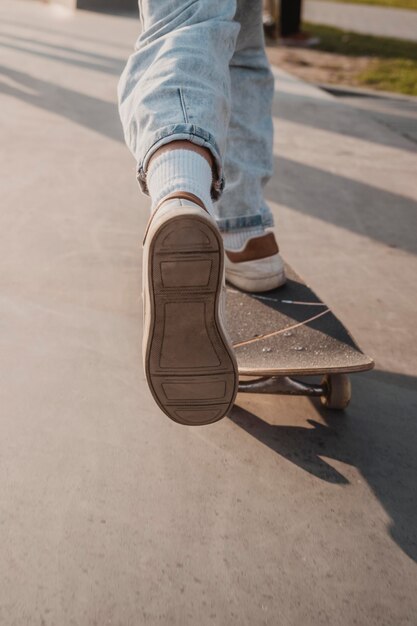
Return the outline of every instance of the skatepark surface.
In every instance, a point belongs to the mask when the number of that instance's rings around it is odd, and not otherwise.
[[[140,194],[135,178],[135,163],[124,144],[116,106],[116,83],[139,29],[134,18],[68,11],[36,2],[3,0],[0,5],[1,190],[0,233],[0,480],[0,624],[4,626],[205,625],[228,626],[412,626],[416,624],[417,596],[416,452],[417,448],[416,233],[416,100],[339,91],[336,96],[276,70],[276,96],[274,106],[276,172],[265,193],[277,219],[278,240],[284,256],[344,322],[365,352],[377,362],[375,371],[352,376],[353,400],[345,415],[327,412],[306,398],[240,395],[231,416],[214,425],[197,428],[180,426],[167,419],[156,406],[146,386],[141,363],[141,243],[150,200]]]

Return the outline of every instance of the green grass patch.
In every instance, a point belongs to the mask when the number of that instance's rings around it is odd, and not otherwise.
[[[369,87],[386,91],[391,91],[407,95],[417,96],[417,62],[405,59],[396,59],[386,60],[384,59],[374,64],[367,70],[359,74],[357,78],[360,83]]]
[[[397,58],[413,60],[417,61],[417,43],[398,39],[358,34],[323,25],[308,23],[302,27],[308,32],[320,38],[320,44],[313,49],[316,49],[351,56],[365,56],[381,58]]]
[[[417,43],[398,39],[371,36],[348,32],[327,26],[308,23],[304,25],[306,31],[320,38],[320,43],[315,49],[348,56],[360,56],[374,59],[368,70],[359,74],[357,78],[360,83],[378,89],[387,90],[409,95],[417,95]]]
[[[417,0],[327,0],[334,2],[341,2],[355,4],[359,4],[376,5],[384,7],[399,8],[407,9],[412,10],[417,10]]]

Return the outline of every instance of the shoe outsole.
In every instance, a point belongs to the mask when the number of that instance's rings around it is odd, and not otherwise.
[[[233,406],[238,386],[238,373],[236,360],[222,323],[219,309],[223,280],[223,246],[220,234],[209,219],[199,215],[184,213],[171,217],[162,223],[153,234],[150,242],[147,269],[150,311],[150,324],[145,349],[145,371],[150,389],[158,405],[173,421],[188,425],[201,425],[213,423],[224,417]]]

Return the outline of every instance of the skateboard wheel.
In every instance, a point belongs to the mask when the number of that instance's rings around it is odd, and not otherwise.
[[[322,385],[326,390],[326,394],[320,397],[323,406],[329,409],[340,410],[344,410],[349,404],[351,397],[351,384],[348,375],[344,374],[327,374],[322,380]]]

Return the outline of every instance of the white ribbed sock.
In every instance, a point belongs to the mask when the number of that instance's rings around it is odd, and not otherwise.
[[[259,236],[263,235],[265,232],[264,226],[260,225],[258,226],[245,228],[228,232],[222,232],[222,236],[224,244],[225,249],[230,250],[238,250],[242,249],[245,245],[248,239]]]
[[[176,191],[184,191],[194,194],[201,200],[208,211],[213,215],[213,204],[210,193],[212,184],[212,170],[207,160],[198,153],[192,150],[176,148],[172,148],[153,158],[147,172],[147,185],[152,201],[152,210],[154,210],[160,201],[169,194]]]

